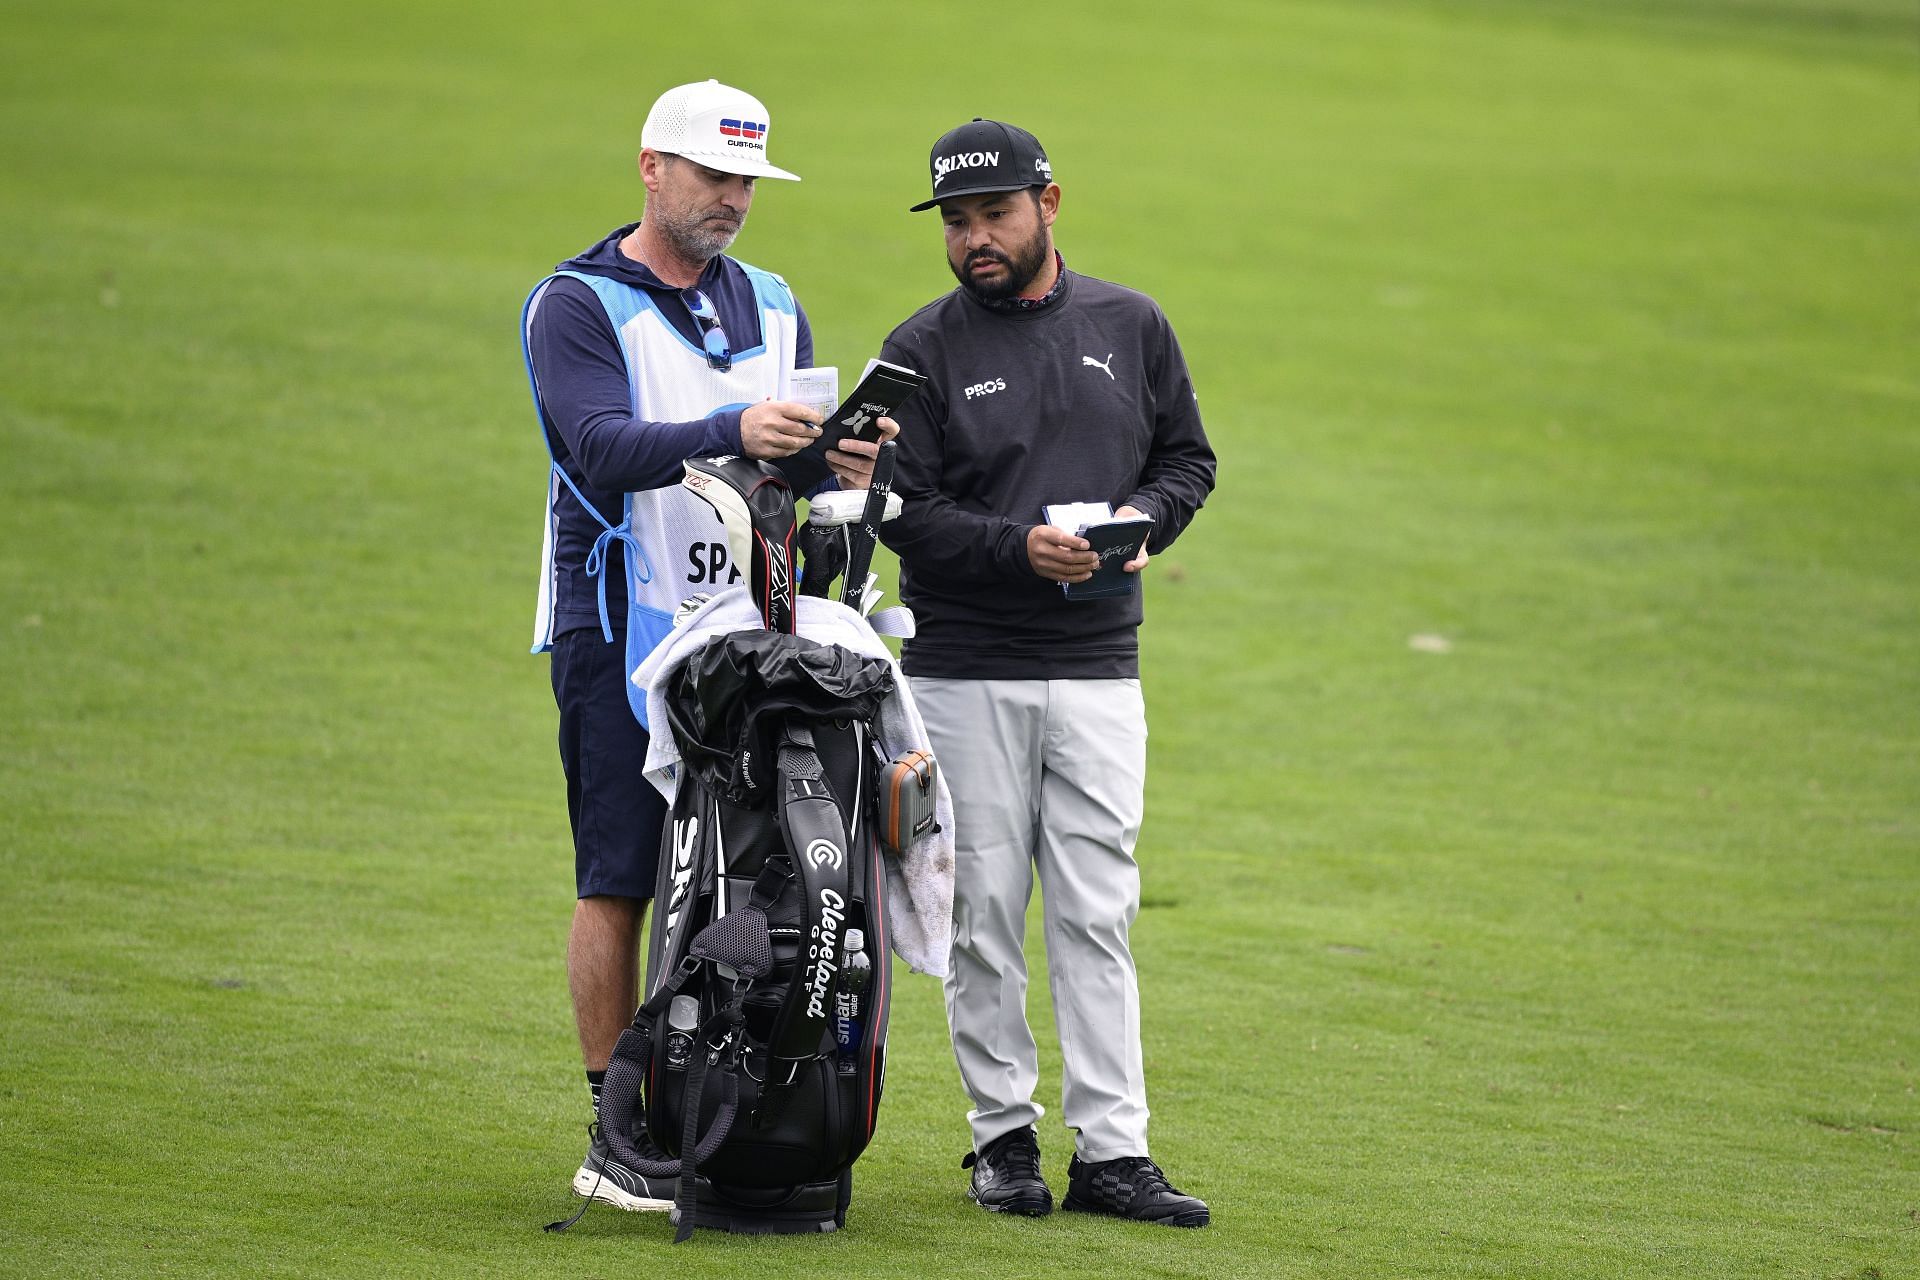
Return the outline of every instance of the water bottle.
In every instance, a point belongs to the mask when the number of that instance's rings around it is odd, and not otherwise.
[[[836,980],[834,1031],[837,1048],[837,1071],[844,1076],[855,1075],[858,1069],[858,1053],[861,1037],[864,994],[870,982],[872,963],[864,948],[863,930],[850,928],[845,934],[845,952]]]
[[[699,1019],[699,1004],[696,998],[689,995],[674,996],[669,1008],[667,1032],[665,1042],[665,1064],[669,1070],[683,1071],[690,1065]]]

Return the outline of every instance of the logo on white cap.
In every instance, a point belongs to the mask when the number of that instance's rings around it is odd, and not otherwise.
[[[798,181],[799,177],[766,161],[766,140],[770,129],[769,115],[763,103],[746,92],[711,80],[678,86],[663,93],[653,105],[642,131],[642,147],[681,156],[721,172]]]

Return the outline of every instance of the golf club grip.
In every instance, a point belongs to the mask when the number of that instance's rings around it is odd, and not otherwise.
[[[858,613],[870,563],[892,486],[897,446],[895,440],[887,439],[879,445],[865,507],[860,522],[851,539],[844,575],[842,601]]]

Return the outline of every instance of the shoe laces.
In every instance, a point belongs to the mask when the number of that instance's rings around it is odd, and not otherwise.
[[[990,1145],[988,1151],[981,1153],[984,1159],[990,1154],[993,1161],[1012,1175],[1025,1178],[1040,1178],[1040,1153],[1030,1131],[1015,1131]]]
[[[1125,1174],[1137,1193],[1142,1190],[1158,1190],[1178,1194],[1156,1163],[1148,1157],[1126,1157],[1116,1162],[1116,1169]]]

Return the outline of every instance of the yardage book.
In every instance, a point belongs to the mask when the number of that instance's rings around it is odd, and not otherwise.
[[[799,489],[809,489],[828,474],[825,455],[850,435],[869,441],[878,440],[877,418],[889,415],[926,382],[925,376],[911,369],[875,359],[869,361],[855,390],[829,413],[824,408],[838,392],[838,371],[834,367],[794,371],[792,398],[822,411],[824,419],[822,434],[805,448],[780,464]]]
[[[1065,598],[1076,601],[1131,595],[1137,589],[1138,575],[1125,572],[1123,566],[1136,556],[1151,530],[1154,520],[1151,516],[1115,517],[1107,503],[1048,504],[1043,510],[1047,522],[1086,539],[1101,559],[1091,578],[1083,582],[1061,585]]]

